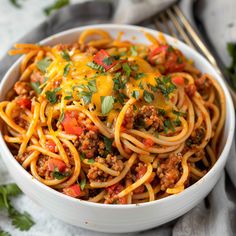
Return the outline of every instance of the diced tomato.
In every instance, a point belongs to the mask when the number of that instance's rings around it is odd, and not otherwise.
[[[123,196],[125,197],[122,197],[118,199],[120,205],[121,204],[127,204],[127,196]]]
[[[22,97],[21,99],[17,100],[17,102],[21,108],[24,108],[31,109],[31,100],[28,98]]]
[[[63,127],[66,133],[70,134],[74,134],[79,136],[81,135],[83,131],[82,127],[80,127],[77,120],[78,118],[78,113],[76,116],[75,114],[71,112],[67,112],[66,114],[65,112],[65,116],[63,121],[62,122]]]
[[[168,45],[163,45],[155,48],[153,48],[155,49],[151,51],[148,56],[148,60],[152,63],[155,64],[153,57],[162,52],[166,52],[168,48]]]
[[[106,71],[113,67],[116,63],[115,61],[111,61],[110,55],[104,50],[102,49],[98,52],[97,52],[93,59],[94,62],[103,67]]]
[[[66,166],[66,165],[63,161],[56,159],[50,159],[48,162],[48,170],[50,171],[54,171],[55,169],[56,167],[60,173],[61,172],[65,170]]]
[[[147,167],[145,166],[141,166],[139,169],[137,175],[136,173],[136,178],[139,179],[144,176],[147,170]]]
[[[143,142],[146,147],[152,147],[154,145],[154,141],[150,138],[147,138],[146,140],[145,138]]]
[[[172,78],[172,82],[176,85],[183,86],[184,84],[184,78],[179,76],[175,77]]]
[[[126,130],[126,128],[122,125],[120,129],[120,132],[125,132]]]
[[[67,195],[75,198],[80,196],[82,192],[80,186],[77,184],[75,184],[71,186],[63,189],[63,192]]]
[[[55,153],[56,151],[56,144],[52,141],[54,140],[47,140],[46,144],[46,148],[50,151]]]

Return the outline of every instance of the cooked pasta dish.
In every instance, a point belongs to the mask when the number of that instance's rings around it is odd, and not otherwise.
[[[148,45],[122,39],[122,32],[114,39],[105,30],[89,29],[78,35],[78,41],[70,44],[60,44],[53,46],[47,46],[35,44],[16,44],[14,49],[9,51],[9,55],[24,54],[19,70],[19,77],[13,88],[7,94],[5,101],[0,102],[1,132],[12,153],[19,164],[40,182],[62,193],[78,199],[99,203],[114,204],[129,204],[153,201],[170,195],[179,193],[203,177],[215,163],[219,154],[218,144],[225,119],[225,97],[221,88],[211,75],[202,73],[194,66],[194,62],[175,47],[168,44],[162,34],[157,38],[147,33]]]

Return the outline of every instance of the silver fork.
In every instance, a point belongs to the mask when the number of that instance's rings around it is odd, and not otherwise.
[[[157,30],[163,31],[166,32],[172,36],[176,38],[178,38],[184,42],[192,48],[200,52],[212,65],[224,80],[226,78],[225,77],[216,60],[210,51],[201,39],[197,32],[193,28],[190,23],[184,15],[180,8],[179,8],[177,4],[175,4],[170,7],[153,18],[154,23]],[[226,83],[229,90],[233,99],[234,104],[236,107],[236,94],[230,86]]]

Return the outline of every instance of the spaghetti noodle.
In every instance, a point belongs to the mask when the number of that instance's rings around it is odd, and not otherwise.
[[[218,156],[217,143],[224,124],[225,116],[225,96],[219,84],[208,74],[203,74],[178,50],[164,41],[147,34],[150,45],[122,41],[121,35],[115,40],[106,31],[89,29],[83,32],[74,44],[60,44],[52,47],[28,44],[16,44],[10,55],[25,54],[20,67],[20,75],[12,90],[8,93],[6,101],[0,102],[0,116],[4,124],[1,131],[6,142],[18,162],[39,181],[69,196],[97,203],[124,204],[153,201],[180,192],[204,176],[216,161]]]

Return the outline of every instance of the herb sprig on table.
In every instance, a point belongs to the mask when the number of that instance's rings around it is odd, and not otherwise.
[[[11,197],[15,197],[22,193],[21,191],[16,184],[9,184],[5,185],[0,185],[0,211],[7,211],[8,215],[12,222],[12,225],[16,228],[22,231],[26,231],[30,229],[34,224],[34,222],[31,217],[27,212],[21,213],[17,210],[14,207],[11,202]],[[0,236],[10,235],[9,233],[4,231],[0,228]]]
[[[228,43],[227,45],[227,49],[229,54],[232,59],[230,66],[227,68],[227,72],[231,81],[233,87],[236,91],[236,43]]]

